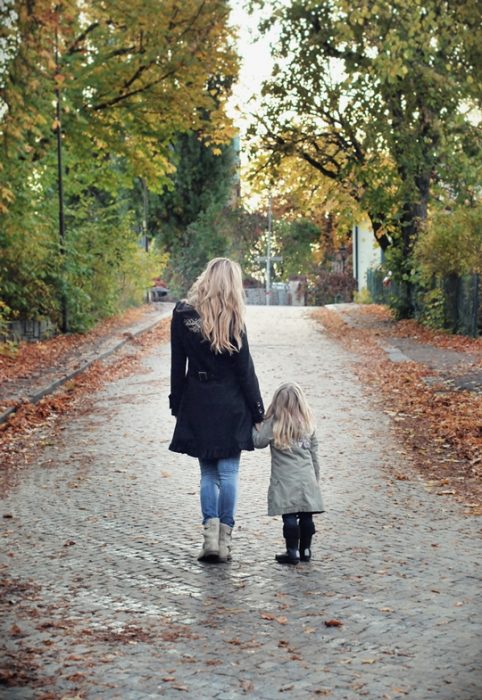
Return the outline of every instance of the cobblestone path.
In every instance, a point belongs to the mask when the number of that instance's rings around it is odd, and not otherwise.
[[[38,460],[1,504],[2,548],[0,563],[7,595],[2,604],[5,644],[0,698],[143,700],[147,698],[191,698],[223,700],[248,697],[258,700],[329,698],[344,699],[481,700],[480,520],[464,516],[460,505],[430,494],[418,476],[409,481],[396,479],[403,452],[391,436],[386,416],[353,376],[354,357],[325,336],[303,308],[249,308],[248,326],[252,351],[266,402],[279,382],[293,378],[305,387],[316,416],[321,447],[322,485],[327,512],[317,519],[313,562],[289,568],[275,564],[274,555],[282,546],[280,519],[266,517],[269,452],[243,453],[240,498],[232,564],[205,565],[195,561],[200,541],[197,464],[190,458],[172,454],[166,449],[174,424],[168,410],[169,346],[158,347],[143,360],[143,370],[109,385],[90,399],[84,413],[66,420],[59,440],[53,444],[38,431]],[[12,682],[15,667],[23,684]]]

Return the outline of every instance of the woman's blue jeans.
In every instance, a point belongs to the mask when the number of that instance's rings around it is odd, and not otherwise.
[[[200,493],[201,507],[204,525],[210,518],[219,518],[221,522],[233,528],[235,522],[234,518],[236,509],[239,477],[240,454],[229,458],[214,460],[200,459],[201,476]]]

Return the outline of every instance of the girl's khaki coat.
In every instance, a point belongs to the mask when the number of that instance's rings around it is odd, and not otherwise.
[[[273,444],[273,438],[272,417],[262,423],[259,430],[253,428],[253,443],[256,448],[262,448],[270,446],[271,454],[271,475],[268,493],[268,515],[281,515],[291,513],[308,512],[317,513],[324,512],[323,500],[319,486],[320,469],[317,455],[318,443],[314,432],[306,443],[294,444],[290,450],[283,450],[276,448]]]

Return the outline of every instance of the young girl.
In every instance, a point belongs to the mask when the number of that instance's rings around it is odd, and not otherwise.
[[[324,512],[323,502],[319,486],[320,469],[317,454],[317,440],[315,435],[311,411],[301,388],[296,383],[284,383],[275,392],[264,421],[259,427],[253,429],[253,440],[255,448],[263,448],[270,445],[271,455],[271,476],[268,494],[268,515],[283,515],[283,533],[286,543],[286,552],[275,556],[278,562],[284,564],[296,564],[300,561],[310,561],[312,536],[315,532],[313,514]]]

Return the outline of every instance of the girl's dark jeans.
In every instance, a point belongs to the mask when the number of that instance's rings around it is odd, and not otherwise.
[[[283,522],[284,526],[289,528],[293,527],[296,528],[298,525],[298,520],[301,529],[305,529],[309,524],[313,522],[313,514],[309,512],[304,512],[300,513],[291,513],[282,515]]]

